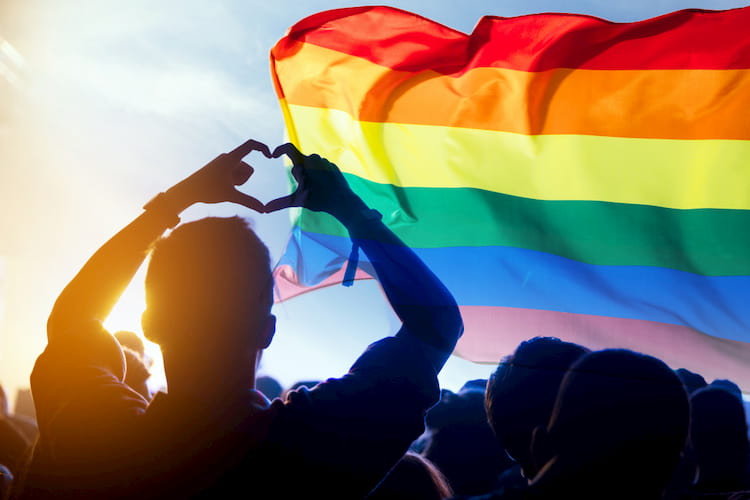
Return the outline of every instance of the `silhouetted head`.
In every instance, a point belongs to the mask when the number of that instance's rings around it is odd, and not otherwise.
[[[167,236],[159,240],[153,248],[145,279],[147,308],[143,316],[143,330],[146,338],[160,345],[165,354],[171,351],[206,353],[229,354],[248,349],[262,349],[270,343],[275,325],[275,318],[271,315],[272,297],[272,279],[268,249],[244,220],[238,217],[223,218],[209,217],[179,226]]]
[[[557,491],[576,485],[582,492],[588,489],[596,490],[606,486],[611,498],[659,498],[671,476],[686,442],[689,416],[688,397],[682,382],[673,370],[657,358],[623,349],[608,349],[583,355],[569,370],[564,379],[548,426],[535,431],[532,452],[534,457],[542,466],[532,485],[545,485]],[[581,498],[592,496],[580,494]]]
[[[313,388],[321,382],[321,380],[314,380],[310,379],[308,380],[298,380],[282,391],[281,399],[285,400],[290,397],[290,393],[300,390],[308,390]]]
[[[688,394],[690,394],[697,390],[706,386],[707,382],[703,376],[695,372],[689,370],[685,368],[678,368],[675,372],[679,377],[682,381]]]
[[[127,330],[119,330],[114,333],[115,338],[119,341],[122,346],[129,348],[135,352],[141,357],[145,357],[145,345],[143,341],[135,332]]]
[[[488,422],[484,406],[484,390],[480,390],[471,384],[455,393],[447,389],[441,390],[441,400],[426,413],[425,422],[427,430],[419,441],[423,448],[422,454],[438,466],[449,481],[457,495],[476,495],[489,491],[496,486],[498,475],[512,463],[494,440],[493,433]]]
[[[730,380],[726,379],[715,379],[707,386],[712,387],[721,388],[728,391],[742,401],[743,396],[741,388],[734,382]]]
[[[519,344],[514,353],[506,358],[500,363],[488,382],[485,401],[487,417],[496,436],[508,454],[519,463],[525,476],[530,480],[536,472],[531,456],[530,449],[532,434],[536,427],[548,423],[557,395],[560,384],[567,370],[572,364],[589,350],[582,346],[550,337],[536,337]]]
[[[263,393],[268,399],[272,400],[283,395],[284,389],[280,382],[274,377],[267,375],[257,377],[256,382],[256,389]]]
[[[478,391],[484,394],[485,393],[488,380],[486,379],[472,379],[465,382],[459,390],[458,392],[460,393],[468,391]]]
[[[743,401],[730,391],[723,388],[710,385],[694,392],[690,399],[691,412],[690,433],[690,444],[697,462],[698,478],[696,485],[701,491],[731,491],[749,488],[747,473],[748,457],[750,450],[747,435],[747,425]]]

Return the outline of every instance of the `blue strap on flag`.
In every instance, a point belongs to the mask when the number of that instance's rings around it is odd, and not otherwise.
[[[352,244],[352,248],[347,263],[342,284],[343,286],[352,287],[355,277],[359,258],[359,246],[353,239]],[[366,221],[382,221],[382,215],[377,209],[366,209],[361,214]]]
[[[359,246],[356,242],[352,242],[352,247],[347,263],[344,276],[342,283],[343,286],[349,287],[353,285],[354,280],[358,264],[359,256]]]

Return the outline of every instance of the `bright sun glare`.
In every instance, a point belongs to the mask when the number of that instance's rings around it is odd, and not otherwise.
[[[140,322],[142,313],[145,309],[145,292],[143,282],[145,271],[145,264],[138,272],[104,323],[105,328],[113,333],[120,330],[128,330],[135,333],[144,340],[147,355],[152,359],[154,363],[150,370],[152,374],[148,386],[153,390],[158,390],[165,387],[166,383],[160,349],[158,345],[148,341],[143,336]]]

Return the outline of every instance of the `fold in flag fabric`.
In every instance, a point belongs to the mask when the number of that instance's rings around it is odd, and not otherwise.
[[[359,7],[320,12],[296,23],[271,50],[272,74],[290,140],[306,154],[318,153],[337,164],[365,203],[381,212],[385,223],[429,265],[455,295],[466,326],[455,354],[477,362],[496,363],[524,340],[536,335],[555,336],[594,348],[623,347],[657,356],[674,368],[685,367],[709,378],[728,378],[750,391],[750,36],[750,7],[723,11],[685,10],[638,22],[616,23],[584,15],[554,14],[481,18],[471,34],[465,34],[412,13],[388,7]],[[302,210],[294,218],[292,236],[275,270],[277,302],[341,281],[351,246],[344,228],[329,215]],[[356,278],[375,277],[363,254]]]

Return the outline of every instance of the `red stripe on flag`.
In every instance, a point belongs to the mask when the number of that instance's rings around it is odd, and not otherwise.
[[[509,18],[486,16],[481,19],[470,36],[410,12],[388,7],[377,6],[329,10],[309,17],[294,25],[272,50],[272,58],[279,59],[292,56],[300,47],[300,42],[309,43],[366,59],[383,66],[404,71],[432,70],[446,74],[454,74],[480,67],[500,67],[528,71],[543,71],[558,68],[576,68],[601,70],[628,69],[750,69],[747,31],[750,21],[750,7],[720,11],[687,9],[632,23],[616,23],[586,15],[558,13],[538,14]]]

